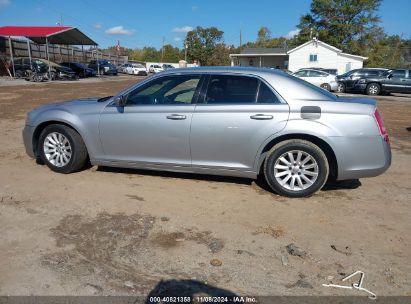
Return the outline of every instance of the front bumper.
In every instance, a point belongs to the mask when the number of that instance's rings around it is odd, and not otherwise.
[[[26,153],[32,158],[36,158],[33,145],[33,137],[35,129],[35,127],[27,125],[26,124],[22,132],[24,145],[25,147]]]
[[[338,87],[338,82],[334,81],[331,81],[330,83],[330,87],[331,91],[337,91]]]
[[[141,75],[146,76],[147,74],[147,72],[143,70],[137,71],[135,70],[133,71],[134,75]]]

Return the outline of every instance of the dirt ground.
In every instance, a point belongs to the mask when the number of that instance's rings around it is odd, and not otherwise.
[[[107,80],[84,82],[0,86],[0,295],[146,295],[151,291],[175,292],[184,288],[205,293],[215,290],[242,295],[364,295],[357,291],[322,287],[323,282],[340,284],[343,277],[357,270],[365,271],[364,287],[379,295],[411,295],[411,176],[411,96],[377,98],[390,134],[394,160],[389,171],[379,177],[327,186],[315,196],[305,199],[290,199],[271,194],[264,182],[245,179],[92,167],[76,174],[64,175],[53,173],[45,166],[38,165],[25,154],[21,136],[26,112],[39,105],[78,97],[111,95],[136,81],[137,77],[122,77],[115,81]],[[295,247],[288,254],[286,246],[293,243]]]

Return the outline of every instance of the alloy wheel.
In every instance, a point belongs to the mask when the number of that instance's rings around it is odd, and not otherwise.
[[[48,162],[57,167],[63,167],[67,165],[70,161],[72,156],[72,148],[70,142],[63,134],[56,132],[52,132],[46,136],[44,141],[43,148],[44,154]]]
[[[304,151],[298,150],[292,150],[281,155],[276,161],[274,165],[274,175],[278,183],[285,189],[295,191],[299,191],[307,189],[313,185],[317,179],[319,174],[319,167],[317,162],[312,155]]]

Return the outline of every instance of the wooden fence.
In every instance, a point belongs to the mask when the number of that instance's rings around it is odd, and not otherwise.
[[[57,63],[67,61],[73,61],[87,64],[91,59],[106,59],[115,64],[121,64],[128,61],[128,56],[121,56],[114,54],[104,53],[96,49],[89,49],[89,47],[79,48],[60,45],[48,45],[50,61]],[[46,46],[34,43],[30,41],[23,40],[12,38],[11,41],[12,49],[14,57],[29,57],[36,58],[47,59]],[[4,66],[3,61],[10,62],[10,47],[8,37],[4,37],[0,36],[0,57],[2,57],[0,61],[0,75],[6,75],[8,74]]]

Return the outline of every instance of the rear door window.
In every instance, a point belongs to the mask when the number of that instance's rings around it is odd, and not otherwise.
[[[250,77],[246,76],[224,75],[214,75],[210,77],[207,89],[205,100],[206,104],[251,104],[256,102],[256,98],[259,81],[257,78]]]

